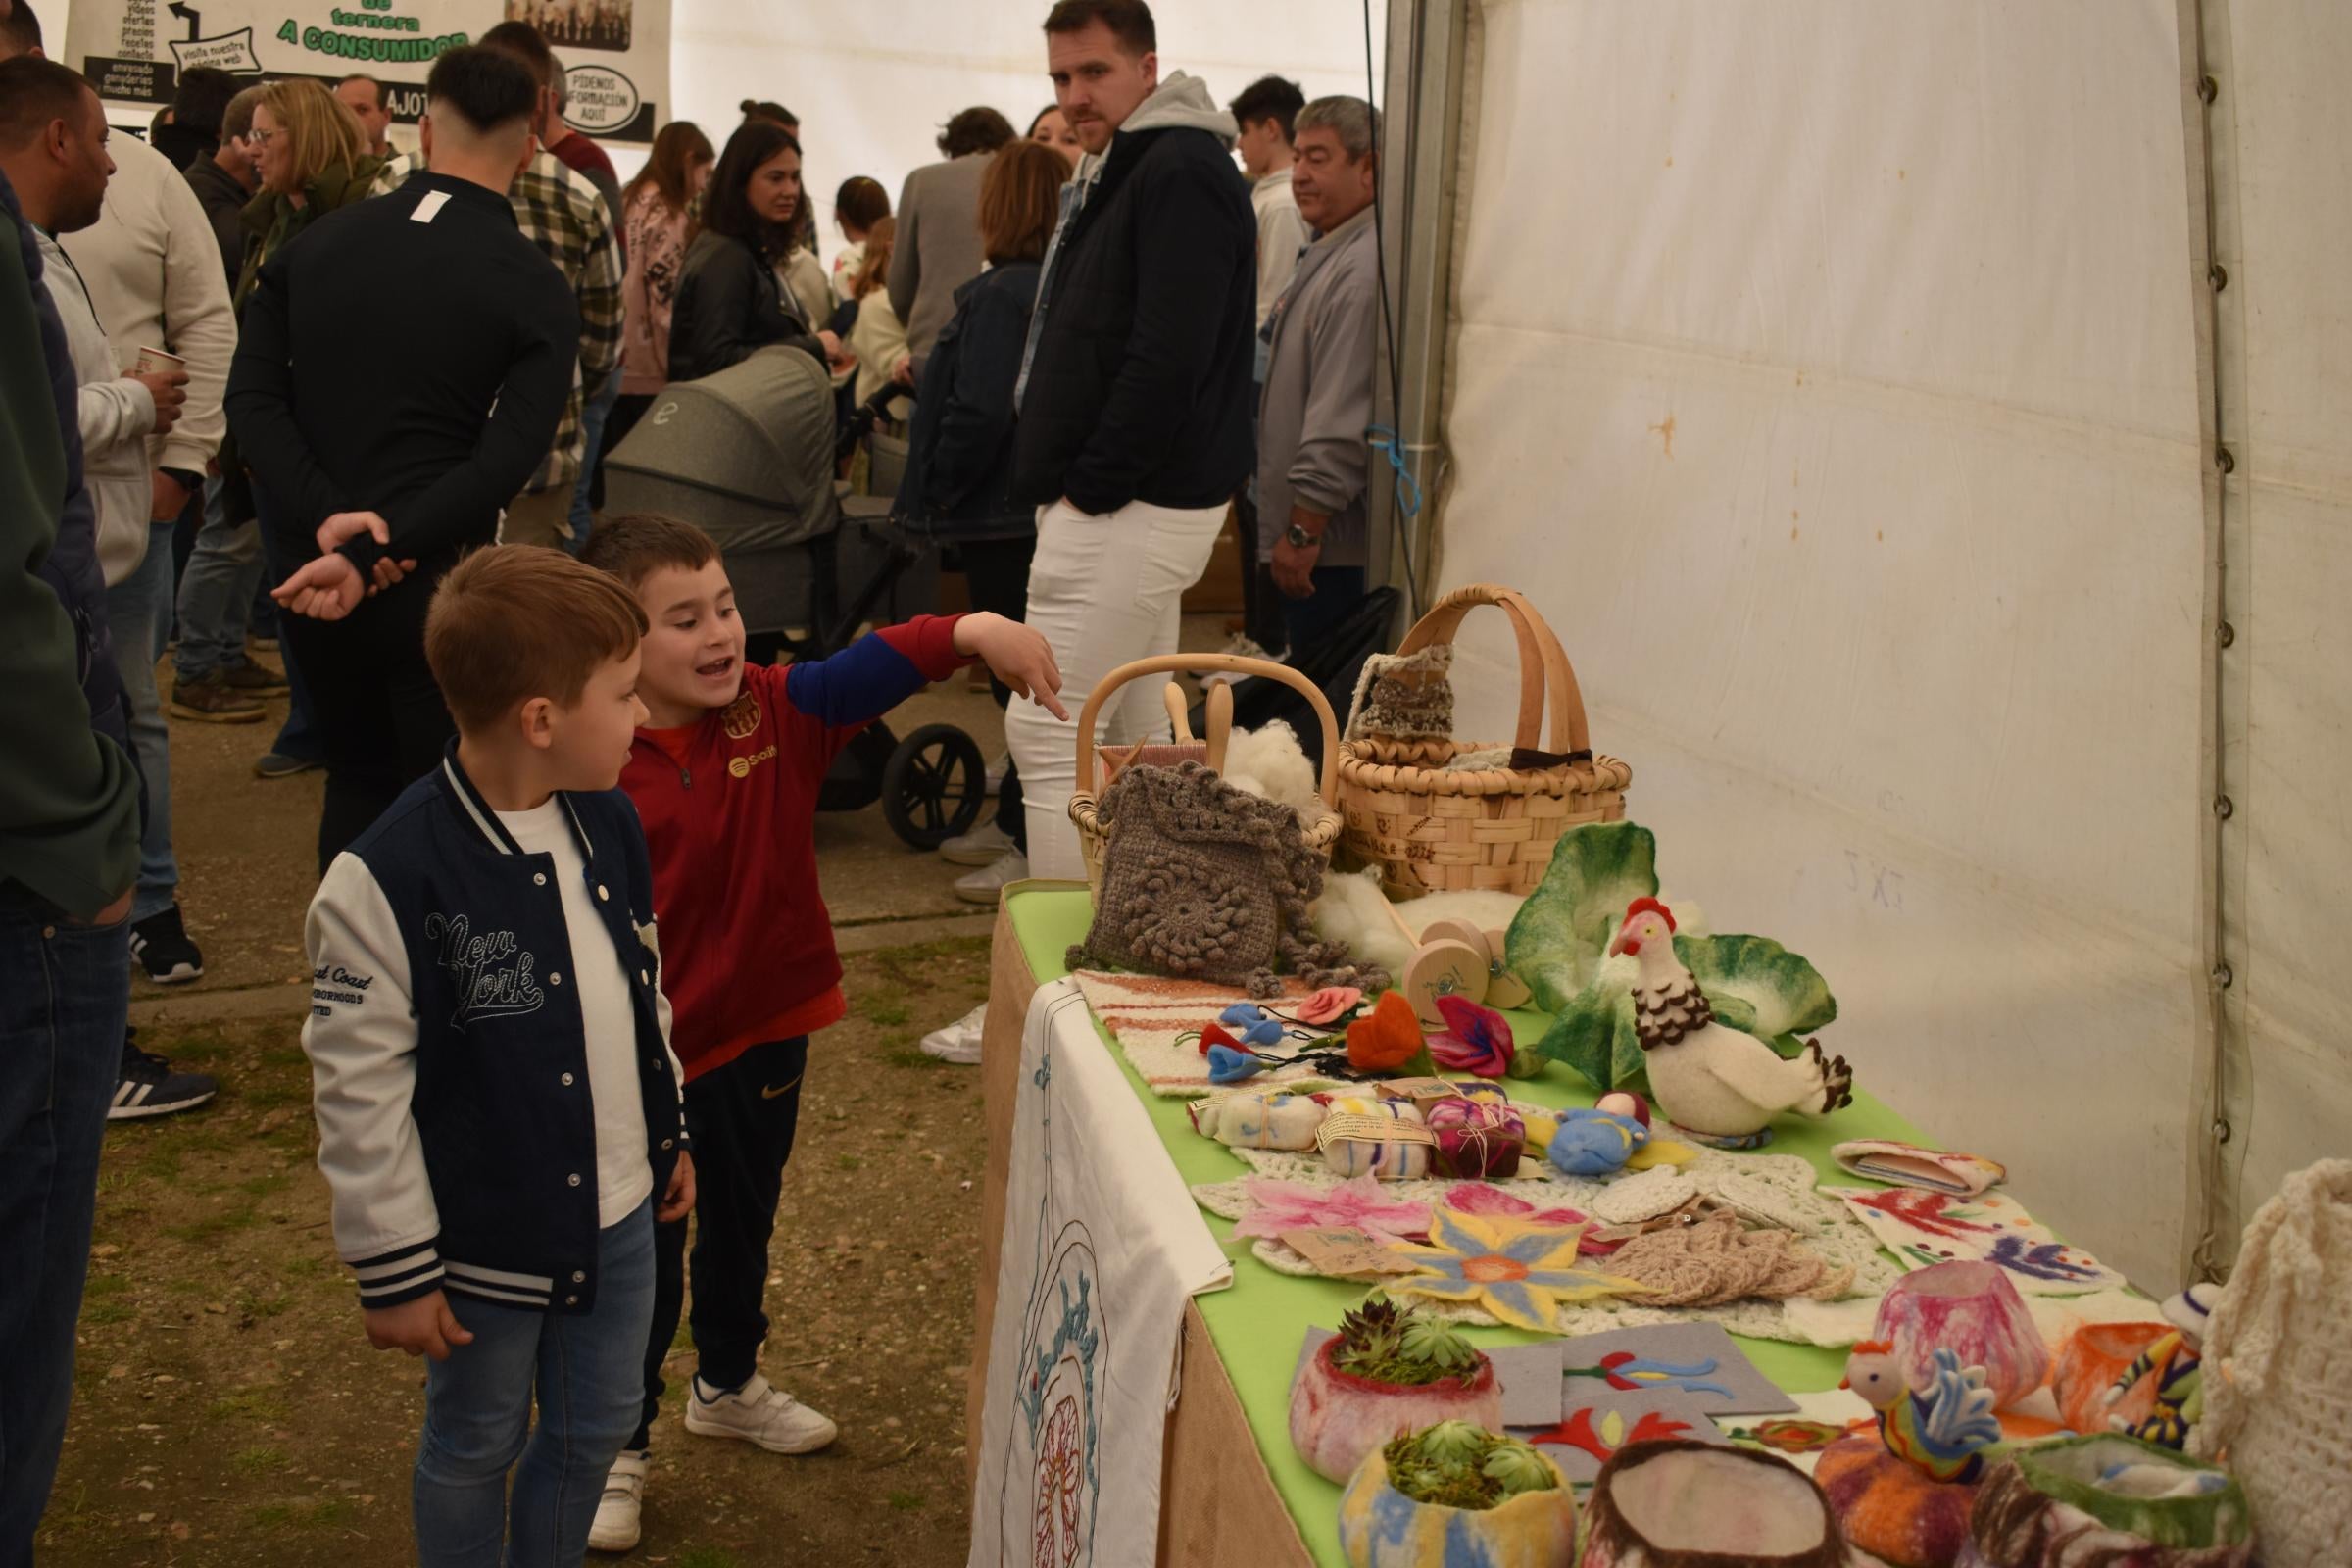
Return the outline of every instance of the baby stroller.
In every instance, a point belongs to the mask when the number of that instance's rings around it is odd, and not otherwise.
[[[869,617],[896,620],[936,604],[937,581],[928,557],[888,526],[889,498],[840,498],[833,477],[839,459],[870,431],[884,402],[905,389],[885,389],[836,434],[833,391],[826,369],[801,349],[776,345],[710,376],[667,387],[606,462],[608,510],[667,514],[694,521],[718,543],[746,628],[748,658],[776,661],[824,657],[847,646]],[[956,725],[929,724],[902,741],[882,722],[867,726],[842,751],[819,796],[819,809],[848,812],[880,801],[893,831],[910,846],[928,850],[970,828],[984,804],[985,764],[976,742]],[[881,489],[883,459],[876,454],[876,490]],[[843,583],[858,584],[843,604]]]

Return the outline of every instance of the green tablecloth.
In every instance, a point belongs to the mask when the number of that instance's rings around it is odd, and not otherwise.
[[[1298,1348],[1309,1325],[1332,1327],[1364,1291],[1364,1285],[1277,1274],[1250,1255],[1250,1242],[1231,1240],[1233,1222],[1202,1213],[1235,1261],[1234,1286],[1197,1298],[1198,1304],[1242,1403],[1263,1458],[1311,1553],[1320,1564],[1344,1565],[1337,1533],[1338,1487],[1310,1471],[1295,1452],[1288,1436],[1288,1394]],[[1084,938],[1090,919],[1090,903],[1083,889],[1012,892],[1006,908],[1031,970],[1041,985],[1066,976],[1065,949]],[[1097,1030],[1143,1101],[1179,1173],[1189,1185],[1231,1180],[1249,1168],[1223,1147],[1192,1130],[1183,1101],[1152,1095],[1098,1022]],[[1857,1094],[1853,1104],[1826,1122],[1778,1122],[1771,1152],[1803,1154],[1828,1177],[1853,1181],[1836,1167],[1828,1152],[1835,1142],[1866,1136],[1925,1142],[1909,1124],[1867,1095]],[[1742,1338],[1739,1344],[1765,1376],[1792,1394],[1835,1388],[1841,1376],[1845,1356],[1835,1350]],[[1550,1106],[1590,1105],[1594,1098],[1577,1075],[1555,1063],[1540,1079],[1511,1082],[1513,1098]],[[1487,1327],[1466,1331],[1480,1345],[1522,1343],[1538,1337],[1521,1331]],[[1517,1038],[1532,1042],[1544,1031],[1542,1014],[1510,1013]]]

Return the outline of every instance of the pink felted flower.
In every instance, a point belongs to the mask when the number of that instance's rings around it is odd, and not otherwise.
[[[1260,1176],[1250,1178],[1245,1187],[1255,1207],[1235,1226],[1236,1237],[1279,1238],[1286,1231],[1345,1227],[1364,1230],[1380,1240],[1402,1239],[1427,1235],[1432,1216],[1427,1204],[1389,1200],[1378,1179],[1367,1173],[1325,1190]]]
[[[1293,1016],[1301,1025],[1320,1026],[1335,1021],[1359,1004],[1363,995],[1359,987],[1324,987],[1303,999],[1293,1008]]]
[[[1484,1216],[1521,1218],[1537,1224],[1567,1226],[1589,1223],[1589,1216],[1571,1208],[1557,1207],[1539,1210],[1536,1205],[1494,1185],[1478,1182],[1463,1182],[1449,1189],[1446,1198],[1447,1205],[1459,1211]]]
[[[1437,1065],[1450,1071],[1467,1071],[1482,1078],[1500,1079],[1507,1073],[1515,1054],[1513,1033],[1508,1022],[1499,1012],[1455,995],[1442,995],[1435,1000],[1446,1025],[1445,1031],[1428,1036],[1427,1045]]]

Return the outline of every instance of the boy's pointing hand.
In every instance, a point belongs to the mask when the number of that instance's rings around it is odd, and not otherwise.
[[[962,615],[955,629],[955,645],[958,653],[981,659],[997,678],[1016,694],[1035,702],[1065,722],[1071,716],[1056,697],[1063,681],[1048,640],[1034,629],[990,612]]]

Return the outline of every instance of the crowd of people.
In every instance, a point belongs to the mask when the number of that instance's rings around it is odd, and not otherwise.
[[[1021,134],[994,108],[962,110],[898,192],[861,175],[835,190],[831,268],[802,179],[801,125],[781,105],[752,100],[724,140],[673,122],[625,188],[603,150],[564,122],[564,65],[523,13],[433,63],[416,153],[392,149],[384,85],[185,73],[159,145],[112,134],[91,85],[49,59],[24,0],[0,1],[0,341],[6,758],[0,775],[0,1027],[16,1049],[0,1081],[0,1239],[20,1264],[0,1302],[0,1560],[29,1550],[67,1424],[73,1342],[105,1122],[201,1105],[218,1086],[140,1048],[125,1026],[131,970],[168,985],[204,973],[176,902],[168,721],[257,723],[286,698],[261,777],[323,768],[307,1046],[337,1250],[357,1278],[369,1341],[431,1358],[413,1516],[421,1562],[571,1561],[637,1542],[664,1358],[682,1314],[694,1337],[686,1430],[794,1454],[831,1443],[835,1424],[759,1374],[769,1241],[813,1035],[845,1010],[812,833],[818,785],[848,738],[927,683],[977,662],[1007,709],[1008,759],[995,818],[944,848],[976,902],[1022,875],[1078,876],[1071,712],[1112,667],[1176,647],[1181,601],[1234,514],[1252,559],[1245,645],[1304,650],[1364,595],[1377,273],[1375,111],[1267,76],[1220,108],[1200,79],[1162,67],[1145,0],[1059,0],[1043,22],[1053,103]],[[724,554],[691,519],[602,511],[599,463],[674,385],[772,353],[808,356],[849,409],[888,401],[907,421],[896,518],[963,570],[973,610],[877,629],[829,658],[753,664]],[[1137,686],[1104,716],[1112,742],[1165,732],[1157,696]],[[946,1060],[977,1059],[979,1012],[924,1043]]]

